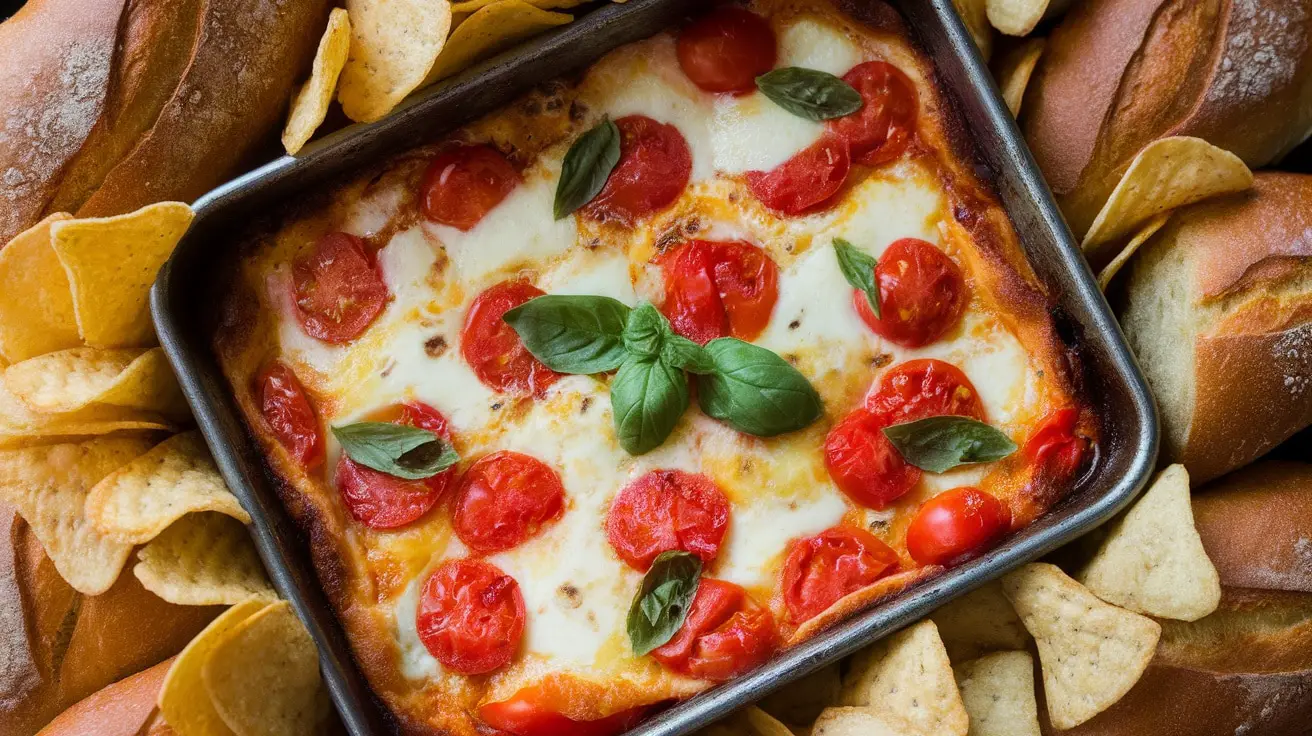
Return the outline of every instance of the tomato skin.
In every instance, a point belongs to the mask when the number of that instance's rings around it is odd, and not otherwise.
[[[453,467],[422,480],[407,480],[386,474],[357,463],[343,453],[335,472],[335,484],[347,510],[355,520],[373,529],[395,529],[416,521],[430,511],[454,479],[457,470]],[[446,418],[435,409],[419,402],[410,402],[383,410],[375,421],[386,421],[427,430],[450,442]]]
[[[296,261],[292,268],[293,291],[297,316],[306,334],[332,344],[348,343],[364,332],[382,312],[389,298],[388,289],[372,257],[365,252],[363,241],[356,237],[342,232],[333,232],[321,238],[312,253]]]
[[[694,240],[683,243],[660,258],[665,276],[665,299],[662,309],[676,332],[701,344],[719,337],[731,336],[749,341],[758,337],[767,325],[778,297],[778,267],[764,250],[744,241],[717,242]]]
[[[922,505],[908,527],[906,535],[908,552],[915,561],[924,565],[948,565],[980,555],[1010,529],[1011,514],[1007,507],[993,496],[972,487],[961,487],[939,494]]]
[[[878,387],[867,396],[864,405],[868,410],[885,416],[890,424],[898,424],[934,416],[946,415],[965,416],[986,422],[984,409],[977,390],[967,376],[956,366],[937,359],[915,359],[894,366],[881,377]]]
[[[1036,468],[1037,472],[1053,480],[1060,481],[1072,477],[1083,464],[1089,441],[1074,434],[1080,414],[1076,408],[1066,407],[1051,411],[1041,423],[1040,427],[1025,443],[1022,453]]]
[[[619,712],[604,718],[590,721],[577,721],[564,716],[554,708],[540,688],[530,686],[519,691],[508,700],[483,705],[479,709],[479,716],[487,725],[515,736],[614,736],[635,727],[649,709],[643,706]]]
[[[843,76],[843,80],[855,88],[861,95],[864,103],[861,109],[847,116],[827,122],[829,130],[849,143],[853,159],[862,164],[876,166],[897,159],[905,152],[914,136],[918,111],[918,97],[914,85],[907,76],[896,67],[883,61],[870,61],[858,65]]]
[[[461,333],[461,354],[482,383],[495,390],[512,394],[541,396],[560,376],[536,359],[522,343],[514,329],[502,319],[505,312],[545,293],[524,280],[508,280],[490,287],[479,295],[470,306]]]
[[[616,497],[607,515],[606,528],[609,542],[619,557],[632,567],[645,572],[659,553],[679,549],[695,554],[705,563],[715,559],[727,529],[730,511],[727,499],[716,483],[707,476],[676,470],[654,470],[627,485]]]
[[[882,509],[914,488],[923,476],[923,471],[905,461],[881,430],[891,424],[885,415],[858,408],[839,421],[827,434],[824,447],[826,468],[838,489],[857,503],[868,508]]]
[[[681,67],[690,80],[703,90],[711,93],[750,92],[755,88],[755,78],[771,70],[777,61],[777,42],[772,28],[764,18],[741,8],[722,6],[703,16],[681,31],[677,43],[677,56]]]
[[[257,381],[261,405],[261,412],[269,428],[288,453],[307,470],[312,470],[324,461],[325,445],[318,418],[303,387],[290,367],[280,361],[273,361],[261,374]]]
[[[630,227],[640,219],[665,208],[675,201],[686,187],[691,176],[692,158],[687,142],[677,128],[642,115],[630,115],[614,121],[621,134],[620,158],[603,188],[583,209],[584,215],[601,222],[618,222]]]
[[[431,221],[467,231],[474,227],[486,214],[500,203],[522,180],[518,171],[495,149],[486,145],[459,145],[444,150],[433,159],[425,175],[422,190],[422,210],[425,217]]]
[[[798,216],[825,208],[847,180],[851,165],[850,151],[846,142],[834,135],[825,135],[818,141],[769,172],[750,171],[745,174],[748,189],[768,208],[786,216]]]
[[[899,560],[896,552],[872,534],[860,528],[842,526],[832,528],[812,537],[794,541],[785,562],[783,576],[783,596],[789,619],[798,625],[821,614],[842,598],[871,584],[897,569]]]
[[[479,459],[464,473],[454,504],[452,523],[457,536],[471,549],[482,554],[490,554],[515,547],[538,533],[543,526],[561,515],[564,505],[564,488],[558,474],[543,462],[530,456],[510,451],[500,451]]]
[[[877,334],[898,345],[914,348],[930,344],[941,337],[959,322],[967,304],[968,298],[964,276],[955,262],[932,244],[915,238],[904,238],[893,243],[882,253],[875,271],[880,293],[881,317],[876,317],[871,310],[864,292],[853,290],[853,304],[862,320]]]
[[[524,629],[525,605],[517,582],[493,565],[479,560],[459,559],[445,562],[430,575],[422,589],[416,619],[419,638],[432,655],[446,668],[467,675],[487,673],[505,666],[518,652]]]
[[[778,636],[774,620],[769,610],[751,598],[742,587],[725,581],[702,577],[683,625],[667,643],[652,651],[651,655],[667,668],[681,674],[718,683],[732,679],[766,661],[778,647]]]

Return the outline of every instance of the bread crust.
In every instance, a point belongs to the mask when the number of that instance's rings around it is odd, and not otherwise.
[[[88,696],[63,712],[40,731],[41,736],[76,736],[93,733],[103,736],[137,736],[150,723],[152,730],[163,726],[162,719],[151,720],[156,710],[155,703],[173,659],[170,658],[136,674],[127,677]]]

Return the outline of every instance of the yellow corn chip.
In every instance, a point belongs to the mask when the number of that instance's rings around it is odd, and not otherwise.
[[[1000,582],[992,581],[934,611],[930,617],[936,625],[952,662],[962,662],[992,651],[1026,648],[1030,638],[1014,609],[1003,593]]]
[[[426,78],[425,84],[432,83],[462,70],[471,64],[543,31],[572,21],[571,15],[543,10],[522,0],[498,0],[487,4],[462,22],[451,35]]]
[[[869,707],[892,725],[905,727],[916,733],[931,733],[943,736],[965,736],[968,726],[966,712],[958,691],[946,651],[933,621],[924,620],[875,644],[853,657],[850,670],[844,678],[839,705]]]
[[[1023,99],[1031,77],[1045,47],[1045,39],[1036,38],[1027,40],[998,58],[995,67],[995,75],[1004,100],[1014,117],[1019,115],[1022,107]]]
[[[1046,563],[1031,563],[1003,577],[1003,589],[1036,642],[1040,660],[1048,711],[1051,722],[1058,729],[1074,728],[1115,704],[1138,680],[1152,659],[1161,631],[1160,625],[1150,619],[1106,603],[1054,566]]]
[[[310,78],[298,91],[293,101],[290,114],[281,140],[288,154],[294,155],[308,142],[326,117],[338,79],[349,53],[351,32],[348,13],[345,9],[336,8],[331,11],[327,27],[318,47]]]
[[[1101,247],[1129,234],[1159,214],[1218,195],[1246,190],[1252,186],[1254,176],[1240,158],[1199,138],[1174,137],[1157,140],[1145,147],[1133,160],[1085,236],[1082,247],[1090,256],[1101,255]]]
[[[1015,36],[1026,36],[1045,18],[1055,17],[1070,4],[1070,0],[987,0],[987,11],[988,19],[995,28],[1005,34]]]
[[[1172,212],[1164,212],[1149,221],[1104,268],[1098,277],[1099,288],[1105,292],[1115,277],[1129,261],[1139,248],[1149,240],[1167,223],[1171,216]]]
[[[338,98],[346,115],[357,122],[371,122],[382,118],[415,89],[422,85],[447,41],[451,26],[451,6],[449,0],[346,0],[351,32],[350,53],[340,76]]]
[[[841,681],[838,664],[832,664],[824,667],[766,696],[760,703],[761,709],[790,726],[803,727],[811,724],[825,707],[838,701],[841,688]]]
[[[212,511],[227,515],[245,524],[251,523],[250,517],[227,488],[198,431],[192,431],[172,437],[103,479],[93,488],[87,501],[87,515],[102,534],[126,543],[140,544],[150,541],[183,516],[193,512]]]
[[[810,736],[928,736],[889,722],[885,715],[872,709],[863,707],[832,707],[824,709],[815,722],[810,732]]]
[[[68,413],[46,414],[33,412],[6,389],[5,381],[0,380],[0,449],[10,449],[71,441],[122,430],[170,430],[174,426],[165,418],[152,413],[112,406],[91,406]]]
[[[489,5],[495,4],[501,0],[465,0],[452,3],[452,14],[460,14],[469,15]],[[540,9],[549,10],[571,8],[582,4],[589,0],[523,0],[529,4]]]
[[[4,380],[9,391],[36,412],[59,413],[75,411],[92,404],[110,405],[158,413],[180,421],[189,416],[185,399],[162,349],[118,349],[74,348],[22,361],[6,370]]]
[[[17,236],[0,251],[0,354],[7,362],[14,363],[31,357],[81,344],[74,311],[72,294],[65,271],[51,246],[50,232],[53,223],[69,219],[69,214],[57,212]]]
[[[100,438],[77,444],[64,444],[0,452],[0,500],[12,505],[27,522],[62,576],[73,588],[86,595],[97,595],[109,589],[117,578],[131,550],[131,546],[110,539],[96,531],[83,512],[88,491],[102,478],[147,450],[150,443],[143,438],[125,438]]]
[[[177,734],[189,736],[233,736],[233,733],[216,711],[205,686],[202,673],[214,650],[227,634],[248,618],[271,604],[262,597],[245,600],[234,605],[216,618],[179,653],[165,676],[157,703],[167,722]]]
[[[166,601],[180,605],[210,605],[229,604],[254,596],[273,597],[273,592],[244,525],[228,516],[210,511],[184,515],[138,552],[139,562],[132,570],[144,587]]]
[[[957,681],[969,718],[969,736],[1040,736],[1032,657],[1026,651],[1007,651],[994,653],[959,665],[955,670]]]
[[[987,61],[992,56],[994,31],[989,23],[986,6],[986,0],[952,0],[969,33],[979,49],[982,57]]]
[[[114,217],[58,221],[51,228],[52,246],[64,267],[71,285],[78,327],[83,340],[92,347],[131,347],[148,345],[155,341],[148,308],[148,292],[159,270],[189,226],[194,214],[189,206],[178,202],[164,202],[150,205],[128,214]]]

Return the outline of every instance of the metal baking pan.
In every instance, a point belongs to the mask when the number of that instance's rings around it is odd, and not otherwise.
[[[704,0],[632,0],[622,5],[610,5],[424,93],[379,123],[349,127],[315,144],[298,158],[283,157],[208,194],[196,202],[196,220],[153,287],[151,305],[158,333],[226,481],[252,515],[255,544],[279,593],[290,601],[320,649],[325,680],[346,728],[356,736],[397,730],[354,665],[345,636],[316,579],[305,540],[283,508],[262,459],[228,391],[209,345],[215,313],[214,277],[219,262],[233,255],[232,240],[254,217],[272,212],[298,192],[317,189],[344,175],[425,142],[497,108],[540,83],[585,66],[616,46],[647,37],[680,21]],[[966,134],[957,138],[974,141],[976,169],[1002,199],[1032,264],[1056,300],[1059,328],[1082,357],[1087,391],[1104,422],[1102,443],[1094,466],[1062,503],[988,555],[953,569],[855,617],[780,655],[758,670],[666,710],[631,732],[636,736],[677,736],[690,732],[921,617],[942,604],[1089,531],[1127,504],[1144,484],[1155,463],[1159,435],[1155,407],[1121,333],[974,46],[948,0],[893,0],[937,69]],[[862,0],[839,0],[839,4],[858,18],[868,5]]]

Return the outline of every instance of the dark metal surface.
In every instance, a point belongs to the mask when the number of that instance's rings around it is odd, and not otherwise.
[[[221,376],[209,344],[214,301],[207,296],[219,263],[234,252],[233,239],[254,215],[270,212],[297,192],[321,188],[332,179],[422,143],[498,107],[539,83],[582,67],[616,46],[650,35],[677,21],[702,0],[630,0],[627,4],[609,6],[430,91],[377,124],[348,128],[311,146],[298,159],[282,158],[207,195],[196,203],[197,219],[156,282],[151,297],[157,331],[226,481],[252,515],[255,543],[278,591],[291,602],[320,648],[325,679],[343,721],[354,736],[389,732],[395,728],[355,668],[347,642],[310,565],[305,541],[288,517]],[[680,736],[921,617],[947,601],[1090,530],[1127,504],[1143,485],[1155,462],[1158,430],[1154,406],[1118,328],[977,53],[948,0],[903,0],[897,2],[951,94],[977,151],[980,174],[991,181],[1006,206],[1033,265],[1059,304],[1058,323],[1080,350],[1088,393],[1105,421],[1096,465],[1063,503],[988,555],[952,570],[783,653],[758,670],[665,711],[633,731],[633,736]]]

